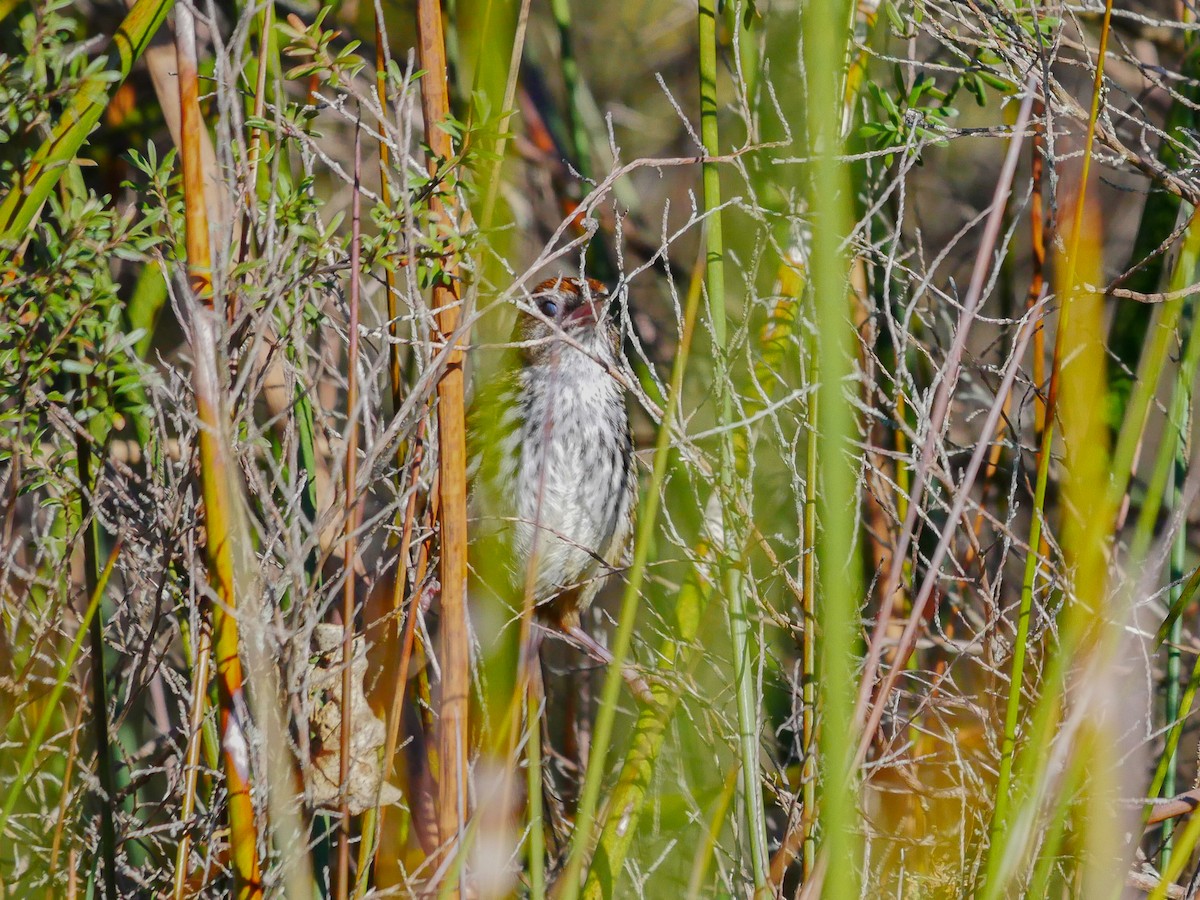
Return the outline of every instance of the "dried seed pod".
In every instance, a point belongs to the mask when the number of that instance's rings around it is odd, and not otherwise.
[[[340,625],[320,624],[314,630],[315,659],[309,677],[311,756],[306,778],[310,799],[314,808],[329,811],[337,810],[339,803],[339,778],[341,758],[342,684],[342,629]],[[393,785],[382,783],[381,750],[386,740],[386,726],[370,708],[362,688],[366,665],[365,644],[360,636],[353,641],[352,666],[350,765],[346,790],[351,814],[361,814],[374,806],[378,794],[380,803],[385,805],[399,802],[402,794]]]

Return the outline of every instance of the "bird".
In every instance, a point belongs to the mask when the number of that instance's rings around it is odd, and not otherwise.
[[[518,310],[507,372],[476,403],[472,430],[476,446],[473,481],[483,495],[508,553],[507,577],[513,590],[531,595],[536,622],[545,629],[559,634],[602,663],[611,663],[613,656],[584,630],[580,621],[606,577],[616,571],[629,544],[637,495],[634,449],[624,388],[619,379],[622,339],[618,320],[611,314],[609,290],[596,279],[561,276],[538,283]],[[644,699],[650,697],[644,681],[628,666],[624,674],[634,692]],[[531,657],[541,644],[539,630]]]

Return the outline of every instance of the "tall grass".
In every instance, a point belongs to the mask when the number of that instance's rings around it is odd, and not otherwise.
[[[856,506],[858,468],[850,448],[860,426],[844,393],[855,356],[848,284],[849,261],[843,244],[850,231],[850,184],[846,167],[837,161],[843,144],[844,80],[849,60],[851,5],[832,0],[807,6],[802,17],[803,59],[810,101],[805,110],[806,150],[813,162],[804,179],[812,224],[811,254],[808,269],[814,303],[816,410],[809,424],[818,434],[808,448],[817,453],[816,482],[806,488],[816,494],[816,521],[821,528],[813,546],[804,550],[816,554],[815,589],[815,620],[804,622],[806,628],[817,627],[817,699],[820,721],[815,749],[819,755],[816,768],[821,784],[817,810],[803,810],[811,818],[819,817],[819,841],[826,868],[824,890],[833,896],[855,896],[859,890],[859,868],[844,863],[858,858],[857,803],[851,764],[854,750],[853,692],[860,580],[855,558],[855,518],[848,513]]]
[[[753,678],[755,656],[748,603],[744,592],[739,549],[743,543],[743,517],[737,511],[736,471],[733,434],[729,428],[734,413],[728,357],[729,352],[720,179],[719,169],[712,159],[720,155],[717,97],[716,4],[703,0],[698,11],[701,140],[708,160],[702,165],[705,209],[710,212],[705,231],[705,286],[712,326],[718,428],[722,428],[719,461],[721,523],[718,553],[719,581],[727,602],[733,648],[733,673],[737,707],[741,802],[749,852],[750,871],[756,894],[765,892],[767,880],[766,824],[758,771],[761,695]]]
[[[438,4],[203,7],[138,0],[115,32],[91,6],[30,0],[0,10],[0,330],[0,883],[6,896],[587,896],[1116,896],[1123,890],[1180,897],[1195,870],[1194,747],[1196,553],[1187,535],[1198,486],[1190,438],[1200,338],[1195,323],[1197,156],[1186,126],[1195,88],[1190,23],[1143,11],[899,2],[869,9],[836,0],[788,4]],[[627,357],[608,375],[626,386],[637,447],[638,513],[629,552],[583,623],[615,658],[601,671],[551,637],[538,660],[534,598],[506,596],[486,505],[472,502],[466,425],[501,372],[515,310],[542,277],[589,273],[609,280]],[[159,100],[163,65],[147,47],[174,37],[179,107]],[[651,703],[622,689],[628,667],[650,685]]]

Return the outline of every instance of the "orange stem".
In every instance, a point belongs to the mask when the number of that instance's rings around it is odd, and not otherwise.
[[[248,709],[244,695],[236,610],[232,532],[235,518],[229,481],[235,468],[228,456],[221,415],[207,211],[205,201],[200,141],[204,126],[198,102],[198,80],[194,20],[186,3],[176,9],[176,34],[182,130],[181,154],[185,207],[185,238],[189,284],[198,303],[191,324],[194,359],[194,390],[200,427],[198,437],[209,577],[218,601],[211,605],[220,709],[220,736],[228,799],[230,854],[237,900],[257,900],[264,895],[257,846],[257,828],[250,793],[250,751],[247,733]]]
[[[440,839],[447,852],[452,853],[466,820],[466,749],[469,687],[469,651],[466,611],[467,547],[466,467],[463,345],[457,333],[460,317],[456,263],[448,255],[443,264],[443,274],[433,288],[433,305],[437,314],[437,329],[443,342],[452,342],[445,369],[437,385],[441,523],[441,623],[439,637],[439,658],[442,675],[438,739],[439,774],[437,814]],[[428,165],[432,175],[452,154],[450,135],[440,126],[449,114],[449,104],[442,13],[439,0],[417,0],[418,64],[425,73],[422,79],[422,107],[426,141],[432,152]],[[441,178],[435,180],[438,186],[430,200],[431,214],[445,236],[454,227],[445,205],[454,198],[445,196]]]

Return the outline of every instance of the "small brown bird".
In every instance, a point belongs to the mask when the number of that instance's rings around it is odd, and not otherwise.
[[[620,333],[617,321],[609,314],[607,289],[596,280],[561,277],[542,282],[530,293],[531,306],[519,312],[514,337],[518,349],[513,372],[502,381],[489,404],[492,427],[482,429],[482,446],[477,451],[477,483],[482,479],[512,558],[509,575],[515,588],[531,590],[539,623],[563,634],[600,661],[610,662],[613,657],[581,628],[580,616],[589,606],[606,575],[614,571],[628,543],[637,493],[632,442],[623,386],[612,376],[619,366]],[[646,696],[644,681],[627,672],[636,692]]]

